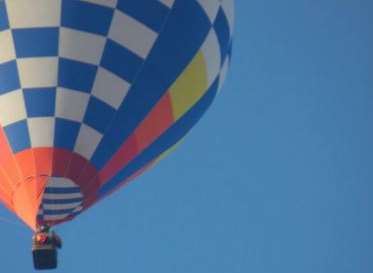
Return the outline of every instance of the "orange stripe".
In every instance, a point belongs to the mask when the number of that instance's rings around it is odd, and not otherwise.
[[[30,177],[35,177],[36,175],[35,160],[34,158],[32,149],[28,149],[18,153],[15,155],[18,165],[20,168],[22,172],[23,176],[23,181]]]
[[[33,150],[35,161],[36,169],[36,173],[39,175],[50,175],[52,174],[53,164],[53,149],[51,148],[34,148]]]
[[[136,140],[134,136],[133,135],[128,138],[125,144],[123,144],[110,161],[100,172],[99,175],[102,184],[103,184],[118,172],[122,168],[126,165],[138,154],[138,150]]]
[[[111,159],[107,165],[100,171],[99,176],[102,184],[106,183],[111,178],[123,168],[147,147],[152,143],[165,131],[172,125],[174,121],[172,111],[171,100],[169,94],[165,94],[156,105],[149,114],[142,122],[135,131],[120,148]]]
[[[13,186],[12,182],[3,169],[0,166],[0,181],[1,187],[6,194],[10,196],[12,195],[14,189]]]
[[[35,205],[37,206],[37,210],[36,213],[38,213],[38,211],[40,204],[41,204],[43,195],[48,182],[49,177],[47,176],[40,176],[36,179],[34,179],[34,184],[32,188],[33,191],[35,195]],[[37,217],[37,215],[34,216]]]
[[[0,125],[0,165],[6,173],[7,175],[10,179],[12,186],[15,187],[19,182],[20,184],[21,180],[22,175],[17,167],[17,163],[15,159],[12,151],[10,147],[6,136],[2,127]]]
[[[29,195],[29,190],[28,188],[32,182],[28,183],[22,183],[17,189],[14,194],[13,199],[15,211],[18,216],[30,227],[35,230],[36,222],[36,216],[38,208],[38,204],[35,204],[35,200]]]
[[[4,204],[6,207],[12,211],[13,211],[12,200],[13,191],[10,185],[10,183],[9,178],[5,175],[1,169],[0,170],[0,199]]]
[[[135,131],[135,135],[138,145],[138,149],[141,151],[147,147],[152,143],[166,130],[172,125],[174,121],[172,112],[171,99],[168,93],[164,95],[153,109],[150,114],[146,117]]]
[[[5,194],[0,191],[0,202],[9,210],[14,213],[14,209],[10,198],[5,195]]]

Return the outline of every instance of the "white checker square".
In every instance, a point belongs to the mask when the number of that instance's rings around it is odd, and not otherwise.
[[[202,47],[202,50],[207,67],[208,79],[208,84],[210,87],[210,85],[216,78],[220,71],[221,66],[220,47],[220,46],[215,30],[212,28],[209,33]]]
[[[31,147],[52,147],[54,143],[55,118],[51,117],[44,117],[40,118],[28,118],[27,121],[29,132],[31,144]]]
[[[17,90],[11,92],[0,95],[0,122],[3,127],[25,119],[27,117],[25,105],[24,98],[22,90]]]
[[[81,0],[83,1],[99,5],[115,8],[117,5],[118,0]]]
[[[232,33],[234,28],[234,21],[235,15],[234,4],[234,0],[223,0],[222,3],[222,8],[226,16],[229,23],[230,28],[230,32]]]
[[[13,39],[12,35],[11,30],[0,31],[0,64],[13,60],[16,58],[15,52]]]
[[[225,60],[225,61],[221,69],[219,82],[218,91],[220,91],[221,90],[226,78],[228,72],[229,64],[230,61],[228,57]]]
[[[175,0],[158,0],[165,5],[170,8],[173,6]]]
[[[44,27],[60,26],[61,4],[61,0],[31,0],[11,0],[6,2],[7,11],[9,19],[9,23],[11,28],[21,28]]]
[[[113,19],[109,33],[109,38],[120,44],[139,56],[144,59],[145,59],[153,46],[157,38],[158,34],[150,29],[146,26],[140,22],[136,20],[117,10],[116,9]]]
[[[213,23],[215,20],[219,10],[221,4],[220,3],[221,1],[202,0],[198,0],[198,2],[203,8],[205,12],[209,18],[211,23]]]
[[[129,90],[130,84],[107,70],[101,67],[99,67],[93,88],[92,95],[93,95],[116,109],[118,109],[126,95]]]
[[[82,124],[79,133],[75,146],[74,151],[81,155],[87,159],[91,159],[91,158],[97,147],[102,138],[102,134],[97,131],[89,126]]]
[[[62,27],[60,28],[59,51],[59,56],[79,61],[97,65],[99,64],[103,53],[106,41],[106,37],[101,36],[85,32]]]
[[[57,88],[56,95],[56,109],[55,116],[58,117],[79,122],[83,120],[86,109],[88,104],[89,98],[89,94],[81,92],[63,88]]]
[[[58,67],[58,57],[45,57],[43,58],[29,58],[17,59],[18,70],[21,84],[23,88],[48,87],[53,87],[57,85]]]

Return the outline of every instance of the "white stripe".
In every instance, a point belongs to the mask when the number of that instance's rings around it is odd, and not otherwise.
[[[70,215],[68,214],[63,214],[61,215],[44,215],[43,218],[45,221],[49,221],[62,220]]]
[[[62,177],[50,177],[48,181],[47,187],[51,187],[66,188],[81,188],[78,186],[73,182],[70,179]]]
[[[228,57],[226,58],[221,70],[220,75],[218,91],[220,91],[221,90],[226,78],[228,72],[229,64],[229,59]]]
[[[43,195],[43,199],[50,200],[56,199],[60,200],[69,199],[81,198],[83,197],[81,193],[76,193],[64,194],[46,193]]]
[[[44,210],[58,210],[71,209],[75,209],[79,206],[80,206],[82,202],[74,202],[76,203],[60,204],[45,204],[44,202],[43,206]]]

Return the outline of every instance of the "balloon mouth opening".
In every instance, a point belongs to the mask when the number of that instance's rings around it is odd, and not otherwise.
[[[42,194],[38,211],[37,218],[37,223],[40,225],[48,223],[49,224],[56,222],[63,221],[70,218],[74,217],[80,213],[83,209],[83,204],[84,198],[79,185],[78,185],[70,179],[65,177],[49,176],[44,191]]]

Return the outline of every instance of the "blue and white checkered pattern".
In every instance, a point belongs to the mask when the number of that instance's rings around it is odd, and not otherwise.
[[[78,1],[68,0],[35,0],[31,2],[27,0],[0,1],[0,122],[9,138],[14,153],[30,147],[49,147],[54,146],[72,149],[88,159],[92,156],[107,126],[121,104],[153,46],[173,4],[172,0],[150,1],[147,10],[137,8],[141,1],[93,0]],[[56,132],[64,130],[72,133],[66,138],[57,137]]]
[[[82,211],[83,195],[81,194],[80,187],[70,180],[66,178],[58,177],[50,177],[44,192],[43,198],[39,208],[38,216],[39,220],[48,221],[55,221],[62,220],[68,217],[77,215]]]
[[[205,42],[203,43],[202,48],[208,68],[208,86],[212,85],[218,76],[220,77],[219,86],[219,90],[220,90],[228,69],[230,60],[231,48],[232,34],[234,26],[234,2],[230,0],[226,1],[216,1],[200,0],[197,2],[202,6],[212,25],[212,27],[206,38]]]
[[[233,25],[233,0],[190,0],[194,5],[184,5],[182,0],[32,0],[0,0],[0,123],[4,128],[14,152],[18,152],[31,147],[59,147],[75,151],[94,163],[99,169],[110,158],[125,138],[128,129],[123,129],[121,124],[131,117],[134,127],[143,116],[132,108],[126,112],[124,101],[132,91],[131,107],[143,102],[144,114],[153,107],[157,98],[161,96],[187,65],[192,58],[187,54],[193,54],[201,45],[199,40],[194,41],[195,35],[205,35],[202,48],[208,64],[208,76],[210,86],[218,76],[223,79],[229,63],[230,53]],[[165,25],[175,7],[187,6],[194,10],[185,10],[185,14],[192,13],[197,9],[201,9],[207,18],[196,18],[191,23],[202,28],[201,32],[184,35],[181,23],[176,24],[181,28],[177,37],[170,36],[179,30],[173,30],[172,24]],[[141,88],[150,91],[140,95],[133,85],[137,81],[147,79]],[[189,46],[184,49],[179,44],[173,48],[174,39],[185,39]],[[162,58],[165,64],[162,73],[149,76],[162,64]],[[152,54],[154,48],[162,36],[166,36],[158,45],[157,52]],[[171,56],[175,56],[176,61],[167,56],[169,50]],[[117,131],[122,131],[119,138]],[[68,132],[61,136],[60,132]],[[157,66],[152,65],[157,60]]]

